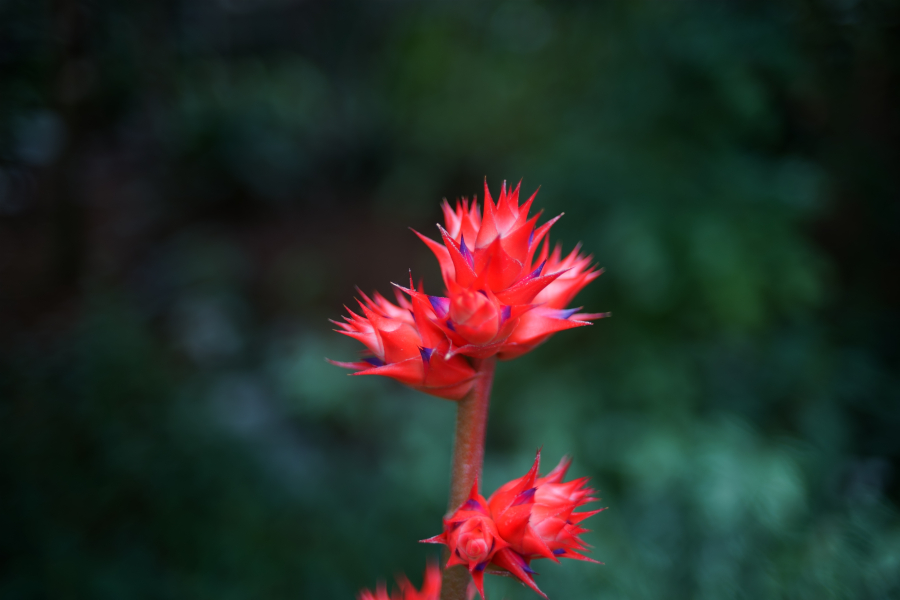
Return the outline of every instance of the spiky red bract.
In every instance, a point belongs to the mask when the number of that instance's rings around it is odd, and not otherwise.
[[[378,293],[371,298],[360,292],[364,300],[358,302],[363,314],[359,315],[348,308],[348,313],[343,322],[331,321],[340,328],[335,330],[361,342],[368,348],[367,356],[357,362],[328,361],[333,364],[356,371],[355,375],[379,375],[389,377],[429,394],[451,400],[459,400],[470,390],[475,380],[476,372],[470,363],[462,357],[449,356],[450,343],[437,327],[424,319],[421,313],[408,300],[398,293],[396,306]]]
[[[541,456],[539,450],[532,468],[522,477],[505,484],[492,495],[488,502],[502,537],[510,543],[510,547],[528,561],[538,558],[549,558],[556,561],[560,558],[570,558],[592,562],[598,562],[581,554],[588,549],[579,536],[589,530],[580,527],[579,523],[604,509],[577,513],[576,509],[585,504],[597,500],[594,490],[586,486],[589,478],[581,478],[566,482],[562,481],[572,460],[565,456],[553,471],[544,478],[536,478]],[[528,505],[530,509],[528,521],[516,517],[521,505]]]
[[[398,585],[389,597],[386,586],[382,583],[377,586],[376,591],[362,590],[356,600],[439,600],[440,596],[442,580],[442,573],[438,563],[430,562],[426,568],[422,589],[418,591],[404,575],[398,575],[397,580]]]
[[[519,206],[520,184],[509,192],[504,181],[498,200],[495,204],[485,181],[484,212],[480,210],[477,201],[459,200],[453,209],[445,200],[442,206],[446,227],[438,226],[443,244],[417,233],[439,260],[446,290],[446,297],[429,297],[412,289],[406,290],[413,298],[417,295],[430,301],[422,314],[443,331],[451,343],[451,355],[461,354],[474,358],[484,358],[496,354],[504,361],[528,352],[558,331],[588,325],[605,314],[580,313],[566,307],[577,293],[603,272],[591,265],[591,257],[582,255],[577,248],[564,258],[558,245],[551,254],[546,236],[557,217],[537,227],[539,214],[529,218],[528,214],[537,192]]]
[[[507,572],[544,597],[534,580],[530,562],[542,557],[558,562],[560,557],[595,562],[582,554],[587,547],[579,536],[588,531],[578,525],[585,519],[601,511],[574,512],[578,507],[596,500],[593,489],[586,487],[588,478],[562,482],[572,460],[565,456],[556,468],[544,477],[539,477],[540,450],[531,468],[525,475],[500,486],[487,501],[478,493],[476,484],[468,500],[444,521],[444,532],[422,542],[446,544],[450,549],[451,555],[446,567],[464,563],[468,566],[476,587],[483,597],[483,575],[489,565]],[[468,544],[473,539],[480,540],[474,553]]]

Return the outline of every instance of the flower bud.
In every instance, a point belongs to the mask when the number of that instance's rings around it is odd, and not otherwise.
[[[444,520],[444,531],[437,536],[422,541],[426,543],[437,543],[447,545],[450,550],[450,557],[446,566],[465,565],[469,570],[476,588],[484,599],[483,582],[484,571],[497,552],[509,546],[499,535],[496,525],[491,517],[485,500],[477,491],[477,482],[472,490],[468,500],[448,518]]]
[[[478,345],[486,344],[495,338],[500,328],[500,318],[502,309],[489,299],[486,292],[467,290],[451,298],[449,306],[449,317],[454,331],[464,338],[468,343]]]

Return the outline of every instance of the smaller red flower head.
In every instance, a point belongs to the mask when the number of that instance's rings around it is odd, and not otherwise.
[[[508,544],[500,537],[496,525],[490,515],[486,500],[477,492],[477,481],[467,501],[448,518],[444,518],[444,532],[421,542],[428,543],[437,543],[447,545],[450,550],[450,557],[447,563],[447,568],[457,565],[464,565],[468,568],[474,583],[480,594],[484,599],[483,580],[485,568]]]
[[[358,340],[368,348],[368,356],[357,362],[328,361],[338,366],[356,370],[355,375],[379,375],[389,377],[426,393],[450,400],[459,400],[470,390],[477,374],[470,363],[461,356],[447,358],[449,342],[441,331],[422,314],[421,302],[414,298],[412,302],[397,293],[398,306],[376,293],[372,299],[360,292],[365,301],[358,301],[363,315],[359,315],[348,309],[349,317],[344,317],[344,322],[331,321],[339,327],[338,332]]]
[[[592,489],[585,487],[588,478],[581,478],[568,482],[562,482],[571,461],[565,456],[553,471],[543,478],[538,477],[540,455],[538,451],[533,467],[525,475],[501,486],[486,502],[474,486],[469,499],[449,518],[444,520],[444,532],[423,542],[445,544],[450,548],[451,558],[446,565],[467,564],[476,587],[483,597],[483,576],[488,566],[497,568],[486,572],[512,575],[539,594],[545,597],[532,578],[536,573],[530,566],[532,560],[546,557],[558,563],[560,557],[596,562],[580,553],[587,548],[579,536],[588,531],[577,524],[600,511],[574,512],[581,505],[595,500]]]
[[[393,593],[389,596],[384,584],[379,584],[374,593],[368,590],[362,590],[358,596],[358,600],[439,600],[442,581],[441,569],[437,563],[429,563],[425,570],[424,580],[421,591],[417,590],[405,576],[401,575],[397,578],[398,587],[394,589]]]
[[[502,537],[509,542],[512,549],[529,562],[537,558],[548,558],[558,562],[558,558],[570,558],[598,563],[579,552],[586,550],[586,546],[579,536],[589,531],[577,525],[583,520],[600,512],[605,509],[576,513],[575,509],[587,503],[597,500],[592,489],[587,487],[588,478],[581,478],[566,482],[562,481],[571,463],[570,457],[564,457],[553,471],[543,478],[537,478],[541,454],[538,450],[534,464],[527,474],[504,485],[489,498],[489,505]],[[524,506],[528,509],[528,518],[523,518]]]

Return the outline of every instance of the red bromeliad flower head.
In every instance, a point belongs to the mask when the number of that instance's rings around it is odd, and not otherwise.
[[[365,301],[358,301],[363,315],[358,315],[348,308],[349,315],[343,322],[331,321],[339,327],[336,331],[362,342],[368,349],[367,355],[359,362],[328,361],[338,366],[356,370],[355,375],[379,375],[392,378],[421,391],[446,399],[460,400],[474,384],[476,372],[468,361],[460,356],[448,356],[450,343],[440,329],[423,315],[421,303],[414,299],[412,303],[398,293],[396,306],[378,293],[371,298],[360,292]]]
[[[330,362],[356,371],[357,375],[382,375],[441,398],[460,400],[473,387],[477,373],[470,359],[483,359],[495,355],[506,361],[528,352],[558,331],[583,326],[607,314],[580,313],[578,308],[566,308],[578,292],[602,273],[577,247],[563,259],[559,245],[550,253],[547,234],[559,216],[537,227],[538,215],[527,217],[537,191],[520,207],[519,186],[508,192],[504,181],[498,201],[494,203],[485,181],[485,202],[483,215],[476,202],[459,201],[453,210],[445,200],[443,208],[447,229],[439,226],[443,244],[419,235],[437,256],[446,288],[446,296],[426,296],[421,286],[397,287],[409,295],[409,300],[398,294],[396,305],[377,294],[360,302],[362,316],[348,309],[349,316],[336,323],[339,332],[361,341],[369,349],[360,362]]]
[[[477,492],[477,481],[472,489],[469,499],[448,518],[444,518],[444,532],[421,542],[428,543],[437,543],[447,545],[450,551],[450,557],[446,565],[447,568],[457,565],[464,565],[468,568],[474,583],[482,598],[484,598],[483,579],[485,567],[508,545],[500,536],[488,509],[487,501]]]
[[[397,578],[398,588],[389,596],[384,584],[379,584],[374,593],[368,590],[362,590],[358,596],[358,600],[439,600],[442,581],[441,569],[437,563],[429,563],[425,570],[424,580],[421,591],[417,590],[403,574]]]
[[[519,207],[520,184],[509,193],[504,182],[496,205],[485,182],[485,203],[483,216],[476,201],[459,200],[454,210],[445,200],[443,206],[446,228],[439,226],[443,244],[416,233],[435,254],[440,264],[447,297],[427,296],[419,290],[400,288],[424,302],[423,315],[443,331],[451,343],[450,355],[461,354],[475,358],[485,358],[498,353],[500,359],[514,358],[529,351],[558,331],[586,325],[603,314],[577,313],[578,309],[565,309],[576,293],[602,273],[591,265],[591,257],[582,255],[577,248],[563,260],[559,246],[551,254],[546,236],[557,217],[537,227],[538,214],[529,218],[528,213],[537,191]]]
[[[452,555],[446,566],[466,564],[483,599],[483,575],[489,565],[503,574],[512,575],[545,598],[532,577],[537,573],[530,566],[532,560],[545,557],[559,563],[559,558],[570,558],[592,562],[597,562],[580,553],[587,548],[579,536],[589,530],[579,527],[579,522],[601,511],[574,512],[576,508],[595,500],[592,489],[586,487],[587,477],[567,482],[562,481],[571,461],[565,456],[553,471],[543,478],[538,476],[540,452],[526,475],[501,486],[486,502],[474,486],[468,500],[444,522],[444,532],[423,542],[447,544]],[[486,572],[499,573],[488,568]]]
[[[586,487],[588,478],[581,478],[566,482],[562,481],[572,460],[565,456],[555,469],[545,477],[538,478],[540,455],[540,450],[531,469],[522,477],[505,484],[492,495],[488,503],[501,535],[509,543],[512,550],[529,562],[537,558],[548,558],[558,562],[558,558],[570,558],[598,563],[580,553],[586,550],[586,546],[579,536],[589,530],[580,527],[578,523],[604,509],[575,513],[575,509],[589,502],[596,501],[593,489]]]

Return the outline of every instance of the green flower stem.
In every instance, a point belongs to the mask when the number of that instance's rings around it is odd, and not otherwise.
[[[475,364],[480,375],[472,390],[461,400],[457,403],[457,420],[452,463],[450,495],[448,509],[449,513],[455,511],[468,497],[474,482],[481,480],[484,456],[485,437],[490,399],[490,395],[497,358],[492,356]],[[467,570],[462,565],[444,569],[441,600],[465,600],[469,577]]]

